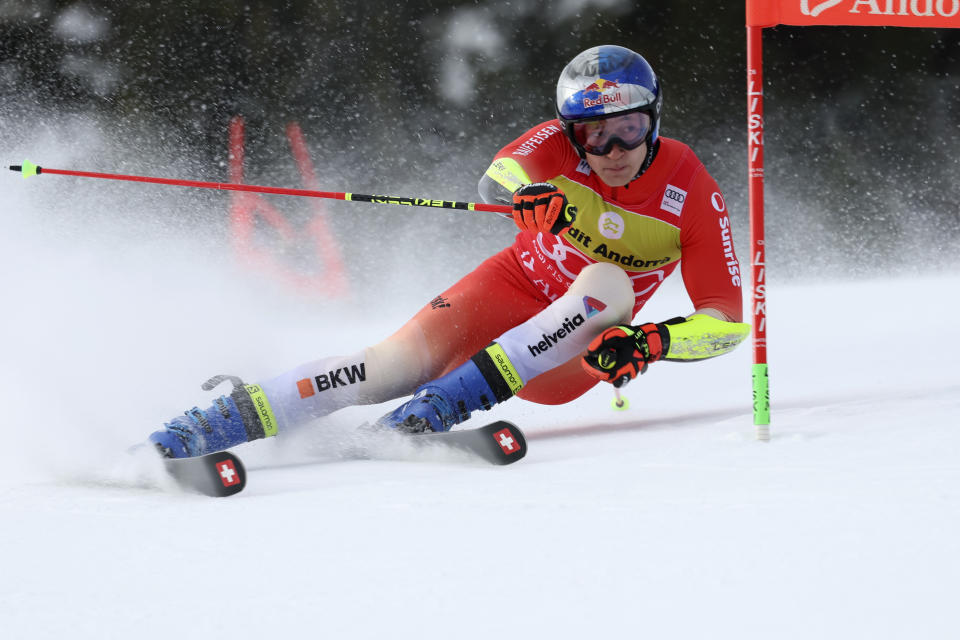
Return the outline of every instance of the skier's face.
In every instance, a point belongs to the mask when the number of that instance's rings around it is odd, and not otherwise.
[[[620,145],[615,144],[606,155],[600,156],[586,153],[586,160],[591,168],[603,182],[612,187],[621,187],[629,183],[638,173],[646,157],[647,144],[644,143],[634,149],[625,151]]]

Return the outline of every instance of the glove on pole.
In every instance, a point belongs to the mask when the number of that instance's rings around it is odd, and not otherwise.
[[[564,193],[553,185],[548,183],[534,183],[521,186],[513,193],[513,217],[516,224],[521,230],[537,232],[544,232],[558,235],[573,224],[576,218],[577,208],[569,203]]]
[[[668,353],[670,344],[670,335],[666,325],[684,322],[685,318],[675,318],[661,323],[649,323],[637,326],[617,326],[606,329],[591,342],[581,363],[586,372],[597,379],[611,383],[618,389],[639,375],[645,373],[650,363],[660,360]]]

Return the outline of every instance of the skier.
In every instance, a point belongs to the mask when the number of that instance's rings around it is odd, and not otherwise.
[[[510,203],[519,232],[512,246],[498,252],[429,303],[389,338],[357,353],[321,358],[254,386],[228,376],[216,376],[203,386],[207,391],[229,378],[235,387],[206,410],[190,409],[149,438],[168,457],[198,456],[282,432],[351,405],[379,403],[414,393],[412,398],[379,420],[378,425],[410,432],[445,431],[479,411],[516,396],[539,404],[570,403],[601,380],[619,387],[659,360],[700,360],[729,352],[746,337],[750,327],[742,322],[741,277],[725,201],[714,179],[686,144],[658,135],[663,97],[658,79],[644,57],[621,46],[603,45],[581,52],[563,69],[557,85],[556,118],[537,125],[500,150],[479,183],[484,201]],[[631,325],[631,321],[678,264],[694,310],[689,316]]]

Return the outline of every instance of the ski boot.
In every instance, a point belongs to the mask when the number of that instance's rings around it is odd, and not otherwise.
[[[513,395],[496,372],[496,378],[486,375],[478,365],[489,359],[484,351],[451,372],[416,389],[413,398],[377,421],[376,426],[396,429],[408,433],[439,432],[449,431],[452,426],[466,421],[474,410],[487,410]],[[490,367],[482,367],[488,371]],[[481,357],[481,363],[476,362]]]
[[[150,434],[149,439],[164,457],[179,458],[200,456],[227,449],[245,442],[277,434],[277,422],[265,394],[258,385],[245,385],[237,376],[214,376],[202,385],[203,391],[210,391],[225,380],[232,381],[234,388],[230,395],[218,397],[210,408],[203,410],[195,407],[165,424],[164,429]]]

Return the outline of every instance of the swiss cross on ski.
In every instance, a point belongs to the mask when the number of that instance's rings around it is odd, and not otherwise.
[[[508,427],[493,434],[493,436],[503,451],[507,454],[511,454],[519,452],[520,448],[517,444],[512,432]]]
[[[187,490],[214,497],[223,497],[233,495],[242,491],[246,483],[246,475],[242,461],[230,452],[224,451],[212,454],[182,458],[163,458],[164,468],[181,487]]]
[[[232,461],[230,460],[225,460],[217,464],[218,473],[224,486],[227,487],[235,485],[240,482],[240,477]]]

